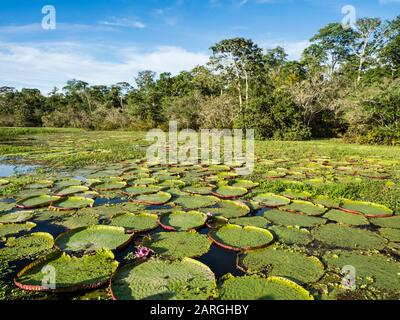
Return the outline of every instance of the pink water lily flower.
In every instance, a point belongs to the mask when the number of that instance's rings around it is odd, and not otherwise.
[[[136,251],[135,254],[135,256],[139,259],[147,258],[153,251],[150,249],[146,247],[139,246]]]
[[[214,214],[210,212],[209,213],[208,211],[207,216],[211,218],[212,217],[214,217]]]

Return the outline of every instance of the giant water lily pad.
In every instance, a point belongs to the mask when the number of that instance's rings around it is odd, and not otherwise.
[[[309,216],[320,216],[324,214],[327,210],[324,206],[320,205],[316,205],[312,203],[307,201],[297,200],[292,200],[294,201],[290,204],[281,208],[283,210],[290,211],[288,212],[300,213],[305,214]]]
[[[260,184],[249,180],[236,180],[231,183],[232,188],[233,187],[238,188],[242,188],[247,189],[249,190],[254,188],[258,186]]]
[[[366,230],[359,229],[347,226],[336,224],[327,224],[329,225],[320,226],[314,229],[313,229],[312,233],[315,239],[324,243],[332,247],[346,248],[357,249],[374,249],[379,250],[383,249],[386,245],[387,241],[376,233]]]
[[[312,227],[325,224],[328,220],[318,217],[309,216],[298,214],[277,210],[270,210],[264,213],[265,218],[275,224],[286,226]]]
[[[22,199],[17,202],[17,206],[18,208],[27,209],[32,209],[41,208],[49,206],[60,199],[60,197],[56,196],[43,195],[39,195],[37,196],[30,197],[23,199]]]
[[[383,228],[387,228],[400,229],[400,215],[395,216],[386,218],[378,218],[370,219],[370,220],[372,224]]]
[[[95,201],[93,199],[81,197],[68,197],[52,204],[51,207],[52,209],[61,210],[73,210],[85,208],[89,207],[93,207]]]
[[[287,279],[279,277],[269,277],[267,279],[255,276],[245,276],[241,277],[232,277],[223,282],[220,288],[220,296],[221,300],[301,300],[314,300],[313,296],[306,290],[297,284]]]
[[[63,292],[73,292],[83,290],[89,290],[97,288],[108,282],[118,266],[118,262],[114,261],[114,254],[108,250],[101,250],[92,255],[85,255],[82,257],[73,257],[61,252],[54,252],[30,264],[19,272],[14,282],[19,288],[30,291]],[[44,271],[47,267],[49,271],[55,272],[54,283],[50,283],[55,287],[48,285],[43,285]]]
[[[390,209],[382,205],[374,203],[364,202],[358,201],[344,200],[342,206],[341,205],[342,210],[349,212],[349,213],[362,214],[370,218],[385,217],[389,217],[393,215],[393,211]]]
[[[25,231],[29,231],[37,226],[36,225],[35,223],[27,222],[25,223],[16,223],[4,224],[0,224],[0,238],[3,237],[11,235],[15,235],[21,232]]]
[[[192,231],[193,232],[163,232],[151,236],[151,240],[145,240],[144,245],[152,249],[156,253],[166,258],[179,259],[186,257],[199,257],[208,252],[212,243],[207,237],[196,232]]]
[[[244,188],[233,187],[229,186],[222,186],[218,188],[216,188],[213,192],[213,194],[218,197],[224,199],[231,199],[241,197],[247,194],[248,192],[248,190]]]
[[[176,188],[181,188],[185,186],[187,184],[184,181],[180,180],[172,179],[168,179],[170,180],[164,180],[160,185],[165,187]]]
[[[23,259],[33,258],[53,248],[54,242],[52,235],[45,233],[33,233],[19,238],[9,238],[6,243],[4,248],[0,249],[0,260],[9,261],[17,261]]]
[[[110,180],[110,181],[99,184],[96,185],[95,188],[100,191],[105,191],[120,190],[126,187],[127,185],[128,184],[124,181],[116,180]]]
[[[0,224],[17,223],[25,222],[31,219],[35,216],[35,212],[33,211],[18,211],[20,212],[15,212],[7,214],[0,215]]]
[[[135,202],[144,204],[155,205],[161,205],[165,204],[171,200],[172,196],[170,193],[164,192],[159,192],[155,194],[146,195],[142,195],[135,198]]]
[[[332,199],[326,196],[317,196],[313,201],[313,203],[317,204],[322,205],[328,208],[338,208],[340,207],[341,201]]]
[[[52,223],[62,226],[68,229],[74,229],[93,225],[97,225],[99,221],[99,215],[95,211],[91,210],[82,209],[63,215],[59,216],[57,220]]]
[[[124,228],[111,226],[97,225],[96,226],[84,227],[68,231],[56,238],[56,246],[61,250],[68,252],[86,252],[95,251],[101,249],[117,250],[123,247],[129,243],[131,239],[131,235],[126,234]]]
[[[326,254],[323,258],[324,262],[328,265],[336,268],[339,275],[345,266],[353,266],[357,272],[357,276],[362,280],[362,283],[358,282],[358,286],[368,283],[373,279],[371,286],[385,290],[398,293],[400,286],[400,263],[392,260],[385,256],[379,254],[367,255],[353,251],[336,251]]]
[[[259,203],[263,206],[274,208],[282,206],[287,205],[291,202],[288,198],[271,193],[266,193],[257,196],[252,200]]]
[[[157,193],[162,190],[162,187],[156,186],[132,186],[125,189],[124,190],[124,194],[125,194],[132,197],[142,195],[147,195]]]
[[[15,205],[15,203],[1,202],[0,203],[0,214],[3,213],[7,212],[13,209],[14,209]]]
[[[247,215],[251,212],[251,209],[244,203],[240,201],[236,201],[224,200],[218,203],[215,207],[209,208],[205,208],[201,209],[201,211],[212,214],[212,215],[219,216],[229,219],[234,218],[238,218],[243,217]]]
[[[258,248],[265,247],[273,241],[273,235],[267,230],[260,228],[249,226],[242,227],[242,226],[230,224],[227,224],[219,228],[210,232],[209,235],[210,239],[219,246],[226,249],[235,251],[246,250],[254,248]]]
[[[59,180],[55,183],[54,187],[58,189],[71,187],[76,186],[78,186],[82,184],[82,181],[77,179],[62,179],[64,180]]]
[[[302,200],[306,200],[310,198],[311,196],[311,194],[305,191],[301,192],[288,189],[290,190],[286,190],[280,194],[290,199],[295,200],[295,199]]]
[[[266,228],[269,222],[264,218],[259,216],[256,216],[252,217],[248,217],[234,218],[229,220],[230,223],[242,226],[252,226],[260,228]]]
[[[269,275],[274,276],[279,276],[284,277],[299,283],[315,283],[325,274],[324,266],[319,259],[313,256],[309,256],[304,253],[300,252],[276,248],[277,247],[269,247],[263,249],[248,251],[239,256],[239,266],[245,269],[247,273],[265,272]]]
[[[1,179],[0,177],[0,186],[4,186],[9,184],[10,182],[8,180],[4,179]]]
[[[211,187],[205,186],[201,187],[203,186],[196,187],[190,186],[192,187],[187,187],[183,189],[183,191],[188,193],[200,195],[209,195],[211,194],[213,189]]]
[[[369,221],[368,220],[365,216],[361,215],[350,214],[342,211],[340,210],[333,209],[333,210],[328,211],[323,217],[330,220],[330,221],[334,221],[339,223],[344,224],[355,226],[365,226],[369,225]]]
[[[185,231],[193,229],[197,229],[204,226],[208,218],[206,214],[201,212],[195,211],[183,212],[185,211],[172,211],[174,212],[164,214],[161,216],[159,222],[162,227],[167,230],[178,231]]]
[[[55,192],[56,195],[59,196],[63,197],[72,195],[82,193],[89,191],[89,188],[85,186],[70,186],[64,189],[61,189]]]
[[[39,189],[48,188],[52,187],[53,183],[53,181],[48,180],[44,180],[42,181],[38,181],[34,183],[29,184],[24,186],[25,189]]]
[[[158,180],[153,178],[143,178],[141,179],[137,179],[129,182],[130,185],[137,185],[135,186],[141,185],[145,186],[154,185],[158,183]]]
[[[190,196],[184,196],[178,197],[175,201],[174,199],[174,203],[185,208],[185,209],[192,210],[216,205],[220,200],[218,198],[211,196],[192,195]]]
[[[51,195],[53,190],[45,188],[47,189],[35,189],[23,190],[17,193],[13,196],[13,198],[21,200],[22,199],[30,198],[36,196],[47,195]]]
[[[385,228],[381,228],[378,233],[386,239],[392,242],[400,242],[400,231],[399,229]]]
[[[290,227],[284,226],[273,226],[268,228],[274,235],[277,240],[288,245],[296,244],[299,245],[308,245],[313,241],[313,237],[309,231],[304,229],[299,229],[294,227],[288,226]]]
[[[158,228],[158,216],[154,214],[144,213],[135,214],[133,213],[124,213],[113,217],[109,220],[109,225],[125,228],[126,231],[132,233],[149,231]]]
[[[166,261],[157,259],[153,259],[138,265],[127,265],[118,270],[111,282],[111,290],[114,299],[119,300],[206,300],[212,297],[216,289],[216,283],[214,274],[207,266],[195,260],[188,258],[182,260],[172,261]]]

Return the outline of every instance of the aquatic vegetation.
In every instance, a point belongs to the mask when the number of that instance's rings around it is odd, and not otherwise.
[[[194,186],[191,186],[184,188],[183,191],[191,194],[200,195],[209,195],[211,194],[213,189],[211,187],[203,186],[204,187],[199,186],[199,187]]]
[[[213,215],[214,216],[220,216],[228,219],[235,218],[243,217],[249,214],[251,210],[246,204],[240,201],[223,200],[219,202],[218,203],[218,204],[212,207],[208,208],[205,208],[199,209],[203,212],[209,213]]]
[[[154,214],[151,214],[143,212],[138,214],[130,213],[125,213],[117,215],[109,219],[108,224],[112,226],[122,227],[129,233],[134,233],[150,231],[158,227],[158,216]]]
[[[99,220],[99,215],[94,211],[82,209],[83,210],[79,210],[72,212],[68,212],[67,214],[56,217],[56,219],[53,223],[57,225],[62,226],[68,229],[74,229],[93,225],[97,225]]]
[[[61,199],[57,196],[43,195],[37,195],[39,196],[34,196],[22,199],[17,202],[17,207],[23,209],[35,209],[40,208],[47,207],[51,205],[55,202]]]
[[[114,299],[119,300],[206,300],[210,298],[214,295],[216,287],[215,277],[211,270],[205,265],[195,260],[188,258],[175,261],[168,261],[157,259],[151,259],[139,265],[127,265],[119,269],[112,279],[111,284],[111,290]]]
[[[201,212],[195,211],[183,212],[185,211],[174,211],[170,213],[162,214],[159,220],[161,227],[167,230],[178,231],[185,231],[193,229],[197,229],[204,226],[208,218],[206,214]]]
[[[93,199],[81,197],[67,197],[69,198],[62,199],[58,201],[53,203],[50,207],[51,209],[60,210],[75,210],[89,207],[93,207],[95,201]]]
[[[380,229],[379,230],[379,234],[386,239],[392,242],[400,242],[400,230],[398,229],[386,228],[382,228]]]
[[[252,226],[260,228],[266,228],[269,222],[264,218],[259,216],[256,216],[252,217],[248,217],[234,218],[229,220],[230,223],[242,226]]]
[[[5,213],[13,209],[14,209],[15,205],[15,203],[0,202],[0,214],[3,213]]]
[[[144,245],[152,249],[156,253],[164,257],[171,259],[181,259],[185,257],[191,257],[189,258],[199,257],[208,252],[212,243],[207,237],[196,232],[192,231],[193,232],[163,232],[151,235],[151,239],[145,239]]]
[[[272,226],[267,229],[273,233],[275,239],[276,239],[280,242],[290,245],[296,244],[297,245],[307,245],[311,243],[314,239],[310,232],[308,230],[304,229],[297,228],[289,226]]]
[[[248,190],[244,188],[235,187],[227,186],[222,186],[217,188],[211,193],[214,195],[220,198],[225,199],[232,199],[244,196],[248,193]]]
[[[309,256],[304,253],[300,252],[277,248],[272,246],[267,248],[255,250],[247,251],[240,255],[238,261],[239,267],[243,268],[248,273],[258,273],[256,272],[266,273],[270,276],[278,276],[286,278],[299,283],[313,283],[321,279],[325,272],[324,266],[320,260],[313,256]]]
[[[370,221],[373,225],[378,226],[384,228],[389,228],[400,229],[400,215],[395,216],[386,218],[378,218],[370,219]]]
[[[29,231],[36,227],[36,224],[31,222],[27,222],[25,223],[16,223],[0,224],[0,238],[7,236],[14,235],[24,231]]]
[[[133,197],[141,195],[147,195],[157,193],[162,190],[162,187],[156,186],[132,186],[127,188],[125,188],[123,193],[131,197]]]
[[[373,203],[358,201],[344,200],[341,209],[348,212],[358,214],[362,214],[369,218],[385,217],[389,217],[393,215],[393,211],[390,209],[382,205]]]
[[[0,215],[0,224],[18,223],[25,222],[32,219],[35,215],[35,212],[33,211],[18,211],[20,212],[15,212],[7,214]]]
[[[55,192],[56,197],[57,196],[64,197],[68,196],[82,193],[86,192],[90,190],[88,187],[84,186],[68,186],[67,188],[61,189]]]
[[[344,212],[340,210],[333,209],[333,210],[328,211],[323,217],[331,221],[332,221],[352,226],[366,226],[370,224],[368,219],[365,216],[361,215],[351,214]]]
[[[161,205],[165,204],[171,200],[172,196],[172,195],[166,192],[159,192],[155,194],[145,195],[141,195],[135,198],[135,202],[143,204],[156,205]]]
[[[323,218],[303,215],[284,211],[276,210],[269,210],[264,213],[264,217],[268,220],[275,224],[279,225],[288,226],[311,227],[327,223],[327,220]]]
[[[275,277],[263,278],[255,276],[245,276],[241,277],[231,277],[222,284],[219,290],[221,300],[314,300],[311,294],[306,290],[297,284],[287,279],[279,277]]]
[[[300,213],[305,214],[309,216],[322,216],[327,210],[328,209],[321,205],[316,205],[310,202],[306,201],[297,200],[293,200],[291,204],[282,207],[281,209],[284,210],[295,213]]]
[[[288,198],[274,194],[270,193],[265,193],[267,194],[263,194],[256,196],[258,197],[253,198],[253,201],[260,203],[263,206],[274,208],[287,205],[291,202]]]
[[[216,205],[220,200],[217,198],[212,196],[192,195],[190,196],[181,196],[174,200],[174,203],[178,205],[183,207],[188,210],[195,210],[201,208],[210,207]]]
[[[259,183],[256,183],[252,181],[248,180],[234,180],[231,184],[232,187],[237,188],[242,188],[250,190],[259,186]]]

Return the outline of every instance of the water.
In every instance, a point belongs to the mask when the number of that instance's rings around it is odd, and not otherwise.
[[[32,172],[38,168],[37,166],[20,164],[22,165],[15,164],[11,164],[1,163],[0,161],[0,178],[2,177],[4,178],[9,177],[15,175],[19,175],[28,173]]]

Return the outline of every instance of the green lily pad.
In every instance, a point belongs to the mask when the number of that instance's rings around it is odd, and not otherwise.
[[[369,225],[369,222],[367,218],[362,215],[351,214],[344,212],[340,210],[333,209],[333,210],[328,211],[323,217],[330,220],[330,221],[334,221],[342,224],[346,224],[352,226],[365,226]]]
[[[15,194],[13,198],[18,199],[24,199],[36,196],[47,195],[51,195],[53,190],[45,188],[47,189],[35,189],[23,190]]]
[[[173,180],[165,180],[159,185],[172,188],[181,188],[185,186],[187,184],[184,181],[172,179]]]
[[[85,252],[96,251],[100,249],[118,250],[128,244],[131,239],[131,235],[126,234],[124,228],[100,225],[96,225],[94,226],[84,227],[71,230],[64,233],[57,237],[55,243],[60,250],[68,252]]]
[[[313,201],[313,203],[318,204],[324,206],[328,208],[339,208],[341,203],[341,201],[332,199],[326,196],[317,196]]]
[[[31,219],[35,216],[35,213],[32,211],[19,211],[21,212],[17,212],[6,214],[0,215],[0,224],[18,223],[25,222]]]
[[[241,197],[247,194],[248,192],[248,190],[244,188],[240,188],[227,186],[221,186],[213,191],[213,195],[223,199],[231,199]]]
[[[378,233],[386,239],[392,242],[400,242],[400,231],[399,229],[385,228],[381,228]]]
[[[299,229],[294,227],[282,226],[273,226],[268,228],[274,235],[277,240],[288,245],[296,244],[305,246],[309,244],[313,241],[313,237],[309,231],[304,229]]]
[[[250,190],[260,185],[258,184],[260,183],[256,183],[252,181],[248,180],[236,180],[232,182],[231,186],[237,188],[242,188]]]
[[[312,227],[325,224],[327,220],[323,218],[303,215],[277,210],[269,210],[264,213],[264,217],[268,220],[275,224],[286,226]]]
[[[22,223],[14,224],[15,223],[7,224],[0,224],[0,238],[5,236],[14,235],[24,231],[29,231],[37,226],[36,225],[35,223],[27,222],[26,223]]]
[[[400,215],[395,216],[386,218],[378,218],[370,219],[370,222],[374,225],[385,228],[389,228],[400,229]]]
[[[189,210],[193,210],[201,208],[213,206],[217,204],[220,200],[218,198],[211,196],[192,195],[190,196],[182,196],[177,198],[174,202],[176,204],[183,207],[184,208]]]
[[[0,202],[0,213],[4,213],[9,211],[15,208],[15,203]]]
[[[162,187],[156,186],[133,186],[125,189],[124,188],[124,193],[132,197],[142,195],[147,195],[157,193],[161,191],[162,189]]]
[[[319,259],[313,256],[309,256],[304,253],[285,249],[281,249],[274,247],[269,247],[263,249],[248,251],[239,256],[239,266],[244,269],[248,273],[265,272],[270,276],[281,276],[301,284],[314,283],[321,279],[325,272],[324,266]]]
[[[266,193],[257,196],[252,200],[259,203],[263,206],[274,208],[282,206],[287,205],[291,202],[288,198],[274,194],[270,193]]]
[[[269,222],[264,218],[259,216],[255,216],[253,217],[246,217],[234,218],[229,220],[229,223],[238,225],[243,226],[252,226],[260,228],[266,228]]]
[[[34,258],[40,255],[53,248],[54,242],[52,235],[45,233],[34,233],[18,238],[9,238],[6,243],[4,248],[0,250],[0,260],[9,261],[16,261],[24,259],[29,259]]]
[[[189,193],[197,195],[210,195],[212,192],[212,188],[210,187],[206,187],[206,186],[204,187],[187,187],[183,189],[183,191]]]
[[[197,229],[204,226],[208,218],[206,214],[201,212],[195,211],[183,212],[185,211],[173,211],[173,212],[162,215],[159,220],[160,224],[164,229],[172,231],[185,231],[193,229]]]
[[[95,189],[101,191],[105,191],[120,190],[126,187],[127,185],[128,184],[124,181],[116,180],[112,180],[107,182],[99,184],[95,186]]]
[[[230,224],[227,224],[215,230],[212,230],[209,234],[210,239],[216,244],[221,247],[229,250],[238,251],[264,247],[271,243],[274,239],[272,234],[268,230],[260,228],[249,226],[242,227],[242,226]]]
[[[193,258],[202,256],[208,252],[212,243],[207,237],[196,232],[192,231],[193,232],[162,232],[151,236],[151,240],[145,240],[143,244],[153,250],[157,254],[170,259],[181,259],[185,257]]]
[[[8,180],[4,179],[0,179],[0,186],[4,186],[9,184],[10,182]]]
[[[382,205],[373,203],[357,201],[345,200],[342,205],[341,209],[348,212],[358,214],[362,214],[369,218],[388,217],[392,216],[394,212],[390,209]]]
[[[65,180],[60,180],[56,181],[55,185],[53,186],[58,189],[71,187],[76,186],[78,186],[82,184],[82,181],[81,181],[77,179],[63,179]]]
[[[188,258],[182,260],[172,261],[166,261],[158,259],[152,259],[141,264],[137,265],[127,265],[118,270],[111,282],[111,290],[114,299],[119,300],[208,300],[213,296],[216,289],[216,283],[214,274],[207,266],[195,260]]]
[[[251,209],[244,203],[240,201],[236,201],[225,200],[218,202],[217,206],[210,208],[205,208],[201,209],[201,211],[212,214],[216,216],[220,216],[229,219],[234,218],[238,218],[243,217],[247,215],[251,212]]]
[[[400,287],[400,277],[398,276],[400,272],[400,263],[393,261],[387,257],[379,254],[369,255],[365,255],[359,252],[349,251],[334,251],[327,254],[323,258],[324,262],[329,266],[337,267],[337,273],[340,274],[342,268],[349,265],[354,267],[357,273],[357,277],[361,279],[362,283],[357,282],[360,287],[363,284],[370,283],[370,279],[373,279],[371,286],[377,288],[393,292],[397,292]]]
[[[54,252],[30,264],[21,271],[17,276],[14,283],[21,289],[31,291],[58,292],[73,292],[83,290],[90,290],[95,289],[107,283],[118,267],[118,263],[114,259],[114,254],[108,250],[101,250],[92,255],[85,255],[82,257],[73,257],[61,252]],[[44,274],[42,269],[50,267],[55,273],[53,288],[50,285],[44,286],[43,281]]]
[[[146,195],[142,195],[135,198],[135,202],[144,204],[155,205],[161,205],[165,204],[171,200],[172,196],[171,194],[164,192],[159,192],[155,194]]]
[[[62,226],[68,229],[73,229],[90,226],[93,225],[97,225],[99,221],[99,215],[94,211],[83,209],[79,210],[75,211],[77,212],[69,213],[67,214],[58,218],[57,221],[53,222],[54,224]]]
[[[55,192],[56,195],[59,196],[63,197],[72,195],[82,193],[89,191],[89,188],[85,186],[70,186],[68,187]]]
[[[111,218],[108,224],[112,226],[123,227],[128,232],[133,233],[150,231],[158,227],[158,216],[154,214],[144,213],[135,214],[133,213],[125,213],[118,215]]]
[[[49,188],[53,186],[53,181],[45,180],[44,181],[40,181],[26,185],[23,187],[26,189],[38,189]]]
[[[40,196],[35,196],[23,199],[17,202],[17,207],[23,209],[34,209],[38,208],[47,207],[49,206],[60,199],[60,197],[56,196],[42,195],[38,195]]]
[[[79,197],[68,197],[52,204],[51,207],[52,209],[61,210],[72,210],[85,208],[89,207],[93,207],[94,203],[94,200],[89,198]]]
[[[232,277],[224,282],[221,286],[220,290],[220,296],[221,300],[286,300],[314,300],[312,295],[305,289],[293,282],[287,279],[278,277],[269,277],[267,279],[255,276],[244,276],[236,278]]]
[[[292,190],[285,190],[285,191],[281,193],[281,195],[290,199],[294,200],[298,199],[299,200],[306,200],[310,198],[311,196],[311,194],[307,192],[300,192]]]
[[[347,226],[336,224],[327,224],[329,225],[320,226],[312,230],[312,233],[315,239],[328,245],[332,247],[355,249],[363,249],[370,250],[374,249],[379,250],[383,249],[386,245],[387,241],[376,233],[366,230],[359,229]]]
[[[154,185],[158,183],[158,180],[153,178],[144,178],[140,179],[137,179],[129,182],[130,185],[142,185],[146,186]]]
[[[316,205],[312,203],[307,201],[297,200],[292,200],[294,201],[290,204],[281,208],[283,210],[284,210],[295,213],[300,213],[305,214],[309,216],[320,216],[324,214],[327,210],[324,206],[320,205]]]

